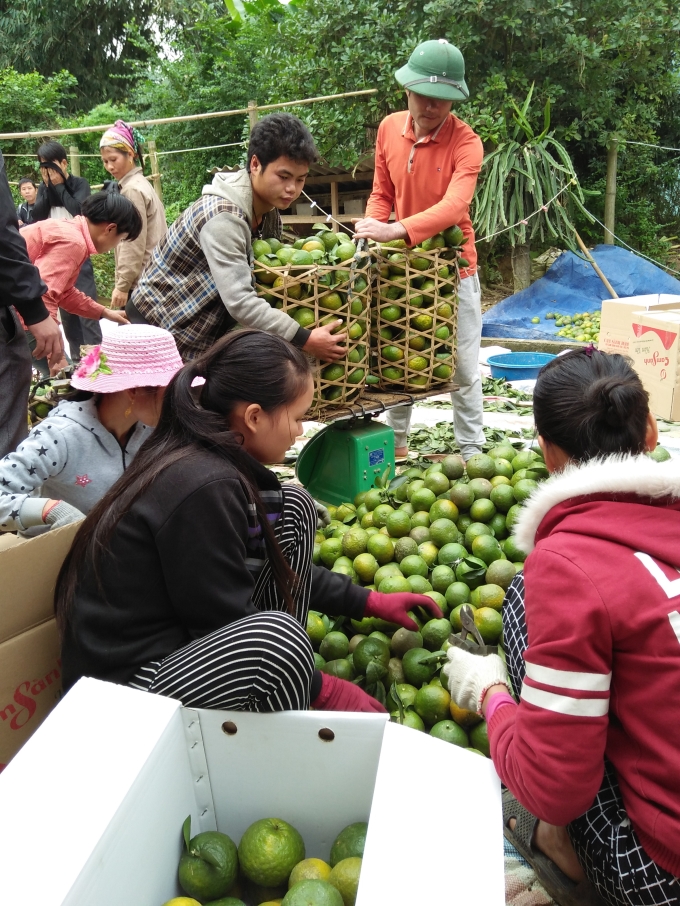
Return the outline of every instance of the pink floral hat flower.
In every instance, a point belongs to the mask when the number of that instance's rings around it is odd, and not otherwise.
[[[113,332],[105,336],[101,344],[92,348],[81,361],[71,380],[71,385],[78,389],[100,393],[111,393],[143,386],[166,386],[183,364],[172,335],[164,329],[148,325],[131,325],[120,326]]]
[[[94,381],[100,374],[113,374],[107,363],[108,356],[101,349],[101,344],[93,347],[81,361],[78,368],[75,373],[75,377],[82,378],[87,377]]]

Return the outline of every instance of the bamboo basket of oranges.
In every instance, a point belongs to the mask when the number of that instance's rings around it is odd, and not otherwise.
[[[464,234],[456,225],[410,249],[402,239],[382,245],[375,249],[376,274],[372,311],[371,348],[373,372],[377,377],[380,389],[423,390],[450,383],[456,367],[456,351],[455,347],[458,301],[459,267],[468,264],[461,256]]]
[[[314,227],[314,235],[297,240],[293,245],[285,245],[275,240],[257,240],[253,243],[254,271],[258,294],[271,305],[285,312],[301,326],[310,329],[340,320],[337,332],[347,331],[347,355],[342,361],[323,366],[315,373],[315,393],[310,415],[318,414],[326,409],[345,406],[361,394],[366,384],[369,368],[369,347],[371,304],[371,258],[364,241],[356,244],[345,234],[332,232],[324,223]]]

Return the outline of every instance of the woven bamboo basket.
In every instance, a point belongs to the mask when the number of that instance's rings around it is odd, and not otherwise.
[[[288,265],[271,267],[259,261],[254,268],[259,294],[273,306],[282,310],[309,330],[341,319],[338,331],[347,331],[347,357],[334,364],[322,363],[315,375],[315,391],[310,416],[328,409],[347,405],[364,390],[369,367],[370,321],[371,311],[371,260],[369,254],[359,249],[354,258],[337,266],[323,265],[296,266]]]
[[[380,389],[423,390],[450,382],[456,366],[455,346],[458,302],[457,293],[460,280],[455,250],[449,249],[436,249],[432,251],[381,248],[375,250],[375,280],[372,311],[372,329],[371,338],[372,372],[378,376]]]

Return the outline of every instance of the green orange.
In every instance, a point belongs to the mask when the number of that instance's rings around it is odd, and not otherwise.
[[[490,456],[480,453],[472,456],[466,463],[466,471],[470,479],[479,478],[484,478],[489,479],[493,477],[495,473],[495,462]]]
[[[496,507],[490,499],[482,497],[474,501],[470,509],[470,517],[476,522],[488,523],[496,513]]]
[[[393,538],[402,538],[409,534],[411,527],[411,519],[407,512],[400,509],[388,514],[385,524],[389,534]]]
[[[452,720],[448,719],[442,719],[431,727],[430,731],[430,735],[442,740],[461,747],[467,748],[469,744],[468,736],[464,729],[458,724]]]
[[[456,581],[446,588],[445,597],[448,605],[453,609],[450,616],[452,620],[454,611],[465,603],[469,602],[471,593],[470,588],[463,582]],[[462,628],[459,624],[458,631]]]
[[[238,849],[238,858],[242,873],[253,883],[266,887],[274,887],[287,883],[290,874],[296,864],[305,858],[305,847],[302,837],[296,829],[282,819],[276,818],[264,818],[251,824],[243,834]]]
[[[474,556],[479,558],[489,565],[496,560],[502,559],[503,555],[500,545],[496,538],[489,535],[478,535],[472,542],[472,552]]]
[[[426,487],[420,487],[408,498],[416,511],[429,511],[430,507],[434,504],[437,495],[433,491]]]
[[[438,498],[432,505],[429,511],[430,519],[434,521],[441,518],[447,519],[455,522],[459,516],[459,512],[457,507],[450,499],[444,498]]]
[[[426,725],[431,726],[449,717],[449,705],[451,697],[448,691],[439,686],[426,685],[419,690],[414,701],[414,708],[416,712],[422,718]]]
[[[378,564],[383,565],[392,561],[394,554],[394,545],[392,541],[389,537],[378,532],[378,533],[369,536],[367,543],[367,552],[375,557]],[[322,561],[323,559],[323,551],[322,553]]]

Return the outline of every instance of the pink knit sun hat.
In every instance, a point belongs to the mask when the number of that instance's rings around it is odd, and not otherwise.
[[[105,336],[101,344],[93,348],[81,361],[71,380],[72,386],[78,389],[101,393],[112,393],[123,390],[146,386],[166,386],[183,365],[172,335],[166,330],[155,326],[130,324],[118,327],[115,331]]]

